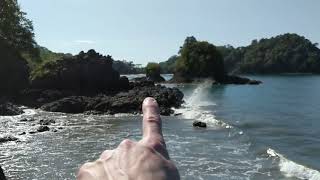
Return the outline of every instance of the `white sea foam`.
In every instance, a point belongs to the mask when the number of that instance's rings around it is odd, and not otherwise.
[[[25,109],[23,110],[24,112],[23,116],[24,115],[25,115],[29,116],[37,114],[37,112],[33,109]]]
[[[306,167],[290,160],[283,156],[282,154],[278,153],[272,149],[270,147],[267,151],[267,153],[270,157],[274,157],[278,158],[279,162],[279,166],[280,170],[285,176],[290,177],[295,177],[301,179],[315,180],[319,180],[320,178],[320,172],[316,170]]]
[[[216,105],[214,102],[208,101],[210,87],[211,89],[211,82],[204,82],[198,86],[188,98],[186,98],[185,103],[182,108],[174,110],[178,113],[181,113],[184,118],[189,119],[198,120],[207,123],[210,127],[210,125],[215,127],[216,128],[222,128],[220,127],[228,128],[232,128],[232,126],[222,121],[216,119],[214,114],[212,114],[212,111],[207,111],[202,109],[204,108],[201,107],[208,106],[212,106]]]

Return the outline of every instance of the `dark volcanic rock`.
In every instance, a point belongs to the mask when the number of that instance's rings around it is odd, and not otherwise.
[[[245,84],[256,85],[263,83],[261,81],[253,80],[248,79],[250,78],[246,78],[232,75],[228,75],[226,76],[225,76],[223,80],[219,82],[214,83],[217,84],[237,84],[241,85]]]
[[[85,111],[85,108],[88,102],[87,99],[89,98],[82,96],[72,96],[65,98],[49,103],[42,106],[41,108],[44,110],[52,112],[56,112],[73,113],[81,113]]]
[[[51,129],[47,126],[39,126],[37,130],[37,132],[43,132],[48,131]]]
[[[22,91],[21,91],[18,97],[16,98],[19,103],[32,107],[36,107],[37,108],[43,104],[58,100],[65,97],[74,95],[74,92],[65,90],[45,89],[27,89]]]
[[[193,124],[194,127],[198,127],[205,128],[207,127],[207,124],[203,122],[199,121],[194,121]]]
[[[49,62],[45,64],[34,72],[32,76],[32,88],[37,89],[49,89],[70,90],[81,93],[88,92],[102,92],[106,90],[123,90],[129,88],[129,81],[125,78],[120,78],[119,73],[112,68],[113,60],[111,56],[103,56],[93,50],[89,50],[87,53],[81,52],[77,55],[72,57],[66,57],[60,60],[53,62]]]
[[[9,142],[10,141],[14,141],[18,140],[18,138],[11,136],[2,136],[4,137],[0,137],[0,143]]]
[[[147,80],[155,82],[163,82],[166,80],[160,75],[158,76],[149,76],[148,75]]]
[[[143,101],[146,97],[154,97],[157,101],[160,107],[161,113],[163,115],[169,115],[174,112],[170,109],[173,107],[179,107],[183,102],[183,93],[179,89],[175,88],[168,88],[159,85],[155,86],[153,82],[146,81],[144,82],[138,82],[130,83],[131,90],[125,92],[121,92],[114,95],[107,95],[103,94],[96,96],[92,97],[78,96],[73,96],[61,99],[44,105],[41,108],[47,111],[57,112],[74,113],[81,113],[90,111],[97,112],[112,114],[119,113],[141,113],[141,105]]]
[[[6,178],[4,174],[3,170],[0,165],[0,180],[6,180]]]
[[[47,119],[43,120],[40,120],[39,123],[41,125],[50,125],[55,123],[55,120],[51,119]]]
[[[11,103],[2,103],[4,104],[0,104],[0,116],[11,116],[23,114],[24,112],[15,105],[14,105]]]

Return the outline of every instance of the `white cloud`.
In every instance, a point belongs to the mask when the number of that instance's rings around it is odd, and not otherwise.
[[[95,44],[96,42],[95,41],[87,40],[75,40],[74,43],[81,44]]]

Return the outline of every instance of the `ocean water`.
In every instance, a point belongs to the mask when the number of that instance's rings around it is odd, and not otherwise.
[[[209,83],[182,85],[177,86],[185,93],[185,103],[182,108],[175,110],[180,116],[163,117],[164,133],[171,159],[176,163],[181,175],[181,179],[226,180],[258,179],[290,180],[303,179],[320,180],[320,80],[320,76],[304,75],[284,75],[280,76],[251,76],[251,78],[262,80],[264,84],[257,86],[237,85],[213,86]],[[95,160],[103,150],[115,148],[124,138],[139,140],[141,136],[141,116],[122,114],[111,116],[53,113],[30,109],[26,109],[23,115],[11,117],[0,117],[0,136],[8,135],[18,137],[19,141],[0,144],[0,163],[9,179],[74,179],[79,166],[85,162]],[[36,119],[55,119],[57,123],[49,127],[53,129],[58,129],[58,133],[48,132],[35,134],[17,135],[24,131],[30,131],[36,127],[35,122],[20,122],[19,120],[25,117],[32,117]],[[200,120],[209,124],[207,129],[193,128],[191,123],[195,120]],[[165,78],[171,78],[167,74]]]

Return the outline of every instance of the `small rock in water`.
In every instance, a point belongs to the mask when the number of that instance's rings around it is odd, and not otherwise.
[[[2,143],[10,141],[14,141],[18,140],[18,138],[11,136],[2,136],[4,137],[0,137],[0,143]]]
[[[26,118],[24,118],[19,121],[21,122],[27,122],[29,120]]]
[[[30,131],[29,134],[35,134],[37,132],[34,131]]]
[[[27,132],[22,132],[17,135],[25,135],[26,133]]]
[[[198,127],[205,128],[207,127],[207,124],[203,122],[199,121],[194,121],[193,124],[194,127]]]
[[[174,116],[178,116],[182,115],[182,113],[175,113]]]
[[[35,119],[33,118],[24,118],[19,121],[21,122],[28,122],[35,121]]]
[[[39,126],[37,130],[39,132],[43,132],[48,131],[51,129],[47,126]]]
[[[40,120],[40,125],[50,125],[55,123],[55,120],[50,119],[46,119],[44,120]]]

